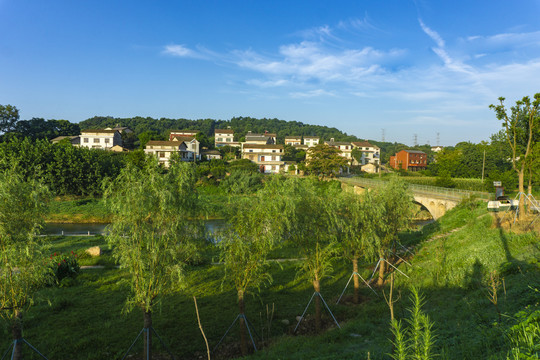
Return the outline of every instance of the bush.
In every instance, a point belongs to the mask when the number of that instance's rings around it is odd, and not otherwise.
[[[72,251],[71,254],[59,254],[55,253],[50,256],[51,268],[51,275],[50,284],[53,285],[54,284],[59,285],[66,284],[68,285],[72,283],[72,281],[67,279],[75,279],[80,271],[80,267],[78,263],[77,255]]]

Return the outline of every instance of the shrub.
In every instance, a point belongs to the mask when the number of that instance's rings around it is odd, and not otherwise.
[[[77,255],[72,251],[71,254],[59,254],[55,253],[50,256],[52,274],[51,275],[50,284],[53,285],[69,284],[72,282],[69,280],[63,280],[68,278],[72,279],[76,278],[80,270],[80,267],[78,263]]]

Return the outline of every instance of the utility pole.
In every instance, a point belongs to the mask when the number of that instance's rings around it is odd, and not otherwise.
[[[484,179],[484,175],[485,161],[485,150],[484,148],[483,155],[483,159],[482,174],[482,183]]]

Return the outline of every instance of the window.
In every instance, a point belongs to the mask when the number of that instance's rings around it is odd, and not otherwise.
[[[100,139],[98,138],[94,138],[94,142],[93,140],[94,143],[99,143],[100,141]]]
[[[232,140],[234,139],[230,138],[225,139],[228,141],[226,142],[232,142]]]
[[[218,143],[219,142],[222,142],[222,138],[217,138]]]
[[[83,142],[86,143],[90,142],[89,141],[89,139],[87,138],[83,138]]]
[[[253,152],[252,148],[251,150],[250,148],[249,152]]]
[[[165,152],[159,152],[159,156],[160,158],[164,158],[165,156]]]
[[[104,141],[107,145],[108,144],[110,139],[106,138],[105,137]]]

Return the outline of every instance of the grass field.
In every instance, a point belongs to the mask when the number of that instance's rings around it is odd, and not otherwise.
[[[412,284],[419,286],[426,297],[425,310],[434,322],[437,336],[437,351],[443,359],[505,359],[511,346],[506,335],[508,328],[516,323],[515,313],[526,308],[539,308],[540,275],[538,266],[540,251],[538,235],[534,233],[512,234],[493,227],[491,218],[484,207],[460,207],[419,231],[401,234],[401,240],[414,254],[407,257],[412,266],[402,263],[399,267],[408,277],[396,273],[396,289],[401,298],[395,305],[396,316],[403,319],[407,314],[409,289]],[[51,287],[43,289],[24,319],[24,337],[50,359],[120,359],[142,327],[142,314],[138,309],[123,315],[123,305],[129,291],[128,274],[115,266],[103,237],[55,237],[50,239],[52,252],[77,252],[81,265],[105,265],[102,269],[84,269],[71,287]],[[368,359],[386,359],[391,350],[388,308],[378,288],[378,297],[365,286],[361,292],[362,304],[353,305],[349,302],[350,288],[340,306],[335,304],[350,275],[350,265],[342,259],[336,259],[333,276],[322,281],[322,293],[341,325],[341,329],[331,325],[331,318],[325,313],[324,322],[330,327],[322,335],[311,334],[310,314],[297,335],[292,335],[292,330],[313,292],[311,285],[304,279],[296,276],[297,261],[274,262],[271,268],[273,283],[247,299],[247,315],[257,332],[268,346],[250,357],[265,359]],[[223,284],[223,266],[211,264],[211,258],[205,265],[190,267],[184,284],[172,295],[164,299],[154,313],[154,327],[179,359],[206,358],[204,342],[197,325],[193,296],[197,297],[202,324],[213,349],[237,315],[236,293]],[[494,305],[488,300],[486,279],[492,270],[497,270],[504,282],[499,295],[500,323]],[[213,358],[217,359],[239,354],[237,326],[233,328]],[[271,255],[275,259],[299,257],[294,245],[288,244]],[[3,322],[0,331],[0,350],[7,349],[11,335]],[[105,253],[97,259],[83,255],[85,248],[102,245]],[[375,264],[366,264],[361,271],[362,276],[369,278]],[[268,321],[267,306],[274,309],[272,322]],[[140,342],[133,350],[139,354],[142,346]],[[165,352],[155,341],[157,352]],[[29,359],[38,359],[27,353]],[[313,304],[307,313],[313,312]]]

